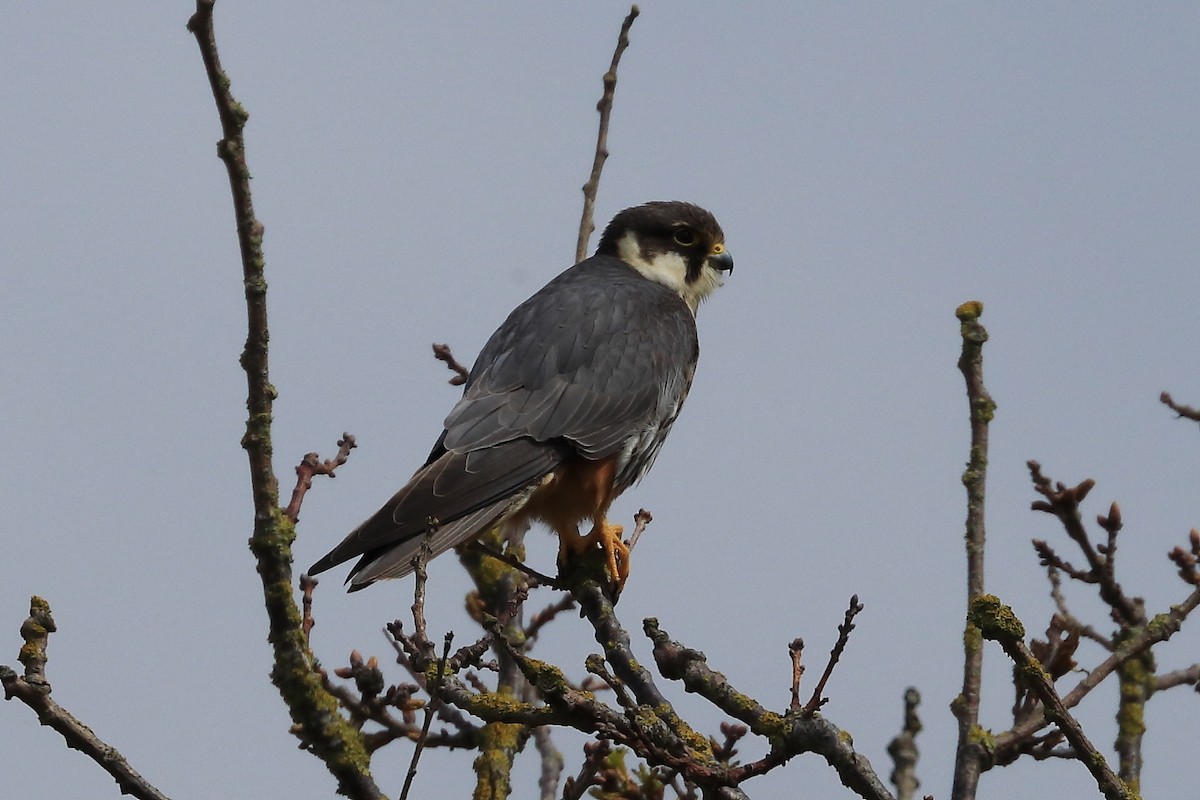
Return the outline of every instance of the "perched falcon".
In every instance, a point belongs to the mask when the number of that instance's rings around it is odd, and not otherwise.
[[[616,593],[629,575],[628,548],[622,541],[622,526],[610,524],[605,516],[613,500],[643,476],[655,459],[688,393],[699,353],[695,316],[699,304],[722,284],[722,274],[734,269],[720,226],[709,212],[685,202],[652,202],[620,212],[605,229],[595,255],[566,270],[514,310],[481,350],[466,382],[463,396],[446,418],[443,431],[424,465],[384,506],[308,570],[314,575],[355,557],[359,559],[347,579],[352,592],[381,579],[401,577],[413,571],[413,560],[427,538],[434,556],[469,541],[498,524],[546,523],[560,538],[559,567],[587,549],[602,548]],[[590,533],[580,536],[580,522],[591,523]]]

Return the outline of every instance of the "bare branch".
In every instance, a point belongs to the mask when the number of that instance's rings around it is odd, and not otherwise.
[[[859,601],[858,594],[851,597],[843,622],[838,628],[839,636],[832,650],[826,667],[809,701],[803,710],[804,714],[810,715],[814,713],[826,703],[827,699],[822,697],[825,687],[848,642],[849,635],[856,628],[852,620],[865,608]]]
[[[1070,714],[1067,707],[1055,690],[1052,679],[1024,642],[1024,627],[1010,609],[993,596],[983,595],[971,603],[970,617],[985,639],[996,641],[1013,661],[1027,683],[1045,706],[1047,717],[1053,721],[1069,742],[1076,753],[1082,754],[1081,761],[1093,776],[1107,800],[1137,800],[1136,796],[1113,771],[1084,733],[1080,725]]]
[[[904,692],[904,724],[901,732],[889,744],[887,750],[895,765],[889,779],[897,788],[897,800],[911,800],[920,784],[915,771],[919,753],[916,743],[916,737],[923,727],[917,714],[917,709],[920,703],[920,695],[916,688],[910,687]]]
[[[789,709],[794,712],[799,712],[802,708],[800,700],[800,691],[801,679],[805,669],[802,660],[804,641],[801,637],[797,637],[788,646],[792,669],[791,699]]]
[[[819,753],[838,774],[843,784],[862,797],[877,800],[894,800],[876,775],[868,760],[854,750],[850,738],[822,714],[789,713],[785,716],[768,711],[752,698],[736,690],[725,676],[709,667],[703,654],[670,639],[653,618],[644,620],[645,633],[654,643],[654,658],[662,675],[669,679],[682,681],[687,691],[697,693],[731,716],[746,724],[753,732],[770,740],[773,746],[769,757],[773,765],[784,763],[792,756],[808,752]],[[763,771],[749,766],[730,770],[730,783],[734,784]]]
[[[25,644],[20,651],[19,660],[25,666],[24,675],[20,676],[8,666],[0,666],[0,682],[3,686],[6,700],[17,699],[35,711],[41,724],[49,726],[63,736],[67,746],[82,752],[114,778],[121,792],[143,800],[169,800],[137,772],[117,749],[101,740],[94,732],[51,698],[51,686],[45,675],[49,634],[57,631],[48,602],[34,595],[30,604],[30,615],[21,626],[21,634]]]
[[[1181,405],[1174,402],[1170,394],[1164,391],[1160,396],[1160,402],[1167,406],[1177,414],[1180,418],[1184,418],[1196,421],[1200,421],[1200,410],[1186,405]]]
[[[985,507],[989,426],[997,406],[983,384],[983,346],[989,335],[979,321],[984,308],[980,301],[970,301],[959,306],[955,313],[960,322],[962,350],[958,365],[964,377],[969,405],[971,440],[968,464],[961,478],[967,493],[966,545],[968,604],[984,593]],[[964,637],[964,660],[962,690],[951,706],[959,725],[951,800],[974,800],[985,754],[979,742],[979,709],[982,681],[982,649],[978,633],[968,620]]]
[[[532,737],[541,760],[542,767],[538,782],[539,788],[539,800],[555,800],[562,772],[566,763],[561,753],[555,746],[551,736],[550,728],[544,726],[533,729]]]
[[[1153,690],[1158,692],[1184,685],[1191,686],[1200,692],[1200,662],[1186,668],[1155,676]]]
[[[1200,603],[1200,587],[1196,587],[1181,604],[1172,606],[1168,612],[1156,615],[1147,625],[1139,628],[1109,656],[1092,670],[1070,691],[1061,698],[1065,708],[1072,708],[1125,662],[1141,654],[1158,643],[1168,640],[1181,628],[1183,622]],[[1024,742],[1049,722],[1043,718],[1028,720],[1003,733],[995,735],[993,752],[995,764],[1007,764],[1017,757]]]
[[[284,513],[293,524],[299,522],[299,511],[305,495],[312,485],[312,478],[317,475],[326,475],[331,478],[336,477],[335,470],[347,461],[350,450],[356,447],[355,437],[348,433],[343,433],[343,438],[338,440],[339,450],[335,458],[322,461],[316,452],[306,454],[296,468],[297,480],[290,502]]]
[[[597,141],[592,169],[588,180],[583,187],[584,203],[575,257],[576,264],[586,258],[590,236],[594,230],[594,207],[603,166],[609,154],[607,148],[607,137],[617,78],[617,71],[621,56],[629,44],[629,32],[634,21],[640,13],[638,6],[633,4],[621,27],[616,48],[608,71],[603,78],[604,91],[597,107],[600,117]]]
[[[400,800],[406,800],[417,772],[417,767],[419,760],[429,736],[429,731],[434,714],[434,708],[438,701],[437,690],[441,683],[446,670],[453,634],[448,632],[444,638],[443,653],[438,663],[437,680],[431,691],[430,701],[425,708],[424,720],[420,734],[416,744],[400,796]]]

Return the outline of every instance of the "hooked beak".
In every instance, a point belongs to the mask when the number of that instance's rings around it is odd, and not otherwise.
[[[723,248],[718,252],[711,253],[708,258],[708,262],[711,267],[718,271],[732,273],[734,266],[733,259],[728,250]]]

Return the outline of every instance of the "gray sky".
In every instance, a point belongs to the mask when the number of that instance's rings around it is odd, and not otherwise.
[[[1127,524],[1118,568],[1155,612],[1186,594],[1164,554],[1200,522],[1198,433],[1156,403],[1161,389],[1199,404],[1200,8],[1193,4],[746,4],[644,2],[623,62],[597,219],[648,199],[687,199],[710,208],[723,223],[738,270],[699,316],[703,358],[688,406],[651,475],[615,507],[625,520],[641,505],[655,512],[618,611],[632,631],[649,615],[768,706],[787,705],[790,639],[805,637],[811,674],[819,671],[851,593],[866,605],[825,707],[884,775],[908,684],[923,691],[922,791],[948,795],[954,726],[948,708],[961,674],[963,468],[968,434],[954,307],[968,298],[985,301],[987,384],[1000,406],[992,430],[987,583],[1040,634],[1052,609],[1029,539],[1048,538],[1070,554],[1051,518],[1031,513],[1026,458],[1067,483],[1096,478],[1087,518],[1120,499]],[[0,218],[1,431],[10,465],[0,496],[7,524],[0,566],[0,663],[14,664],[30,594],[47,597],[60,627],[50,647],[53,694],[172,797],[333,797],[334,783],[319,762],[298,750],[269,672],[260,586],[247,548],[252,511],[242,450],[244,309],[227,180],[213,148],[220,131],[183,2],[11,5],[0,33]],[[335,481],[319,481],[304,507],[296,560],[307,566],[386,499],[423,459],[456,395],[428,343],[445,340],[468,362],[509,309],[569,264],[597,124],[594,106],[626,5],[615,3],[434,4],[366,3],[317,9],[305,4],[220,2],[216,28],[235,93],[252,114],[247,132],[256,206],[266,227],[278,472],[283,482],[305,451],[331,456],[344,429],[361,444]],[[116,785],[21,706],[0,705],[0,795],[117,797]],[[346,597],[335,573],[318,590],[315,648],[330,667],[355,647],[387,659],[382,624],[408,612],[410,579]],[[1180,688],[1149,705],[1145,796],[1192,798],[1196,695]],[[1026,764],[984,775],[980,798],[1006,798],[1036,785],[1057,796],[1093,796],[1079,764]],[[807,756],[746,787],[755,798],[845,795],[823,762]],[[431,626],[466,636],[461,569],[448,557],[432,567]],[[469,755],[427,756],[414,796],[467,797]],[[579,676],[594,645],[583,622],[567,616],[552,627],[541,652]],[[1009,718],[1008,664],[989,651],[983,724],[1001,730]],[[1109,748],[1116,687],[1105,688],[1079,710],[1094,742]],[[381,787],[397,795],[411,751],[395,744],[376,760]],[[1158,656],[1164,670],[1196,661],[1196,632],[1187,629]],[[1104,630],[1107,617],[1085,590],[1070,588],[1076,609]],[[675,690],[685,713],[715,734],[719,717]],[[553,567],[554,540],[536,533],[530,541],[534,566]],[[578,763],[580,740],[560,737],[569,768]],[[534,792],[530,751],[519,796]]]

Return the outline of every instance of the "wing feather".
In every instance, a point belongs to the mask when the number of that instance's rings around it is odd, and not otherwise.
[[[434,544],[445,550],[480,534],[523,489],[535,483],[561,463],[566,456],[561,445],[539,444],[527,438],[467,453],[444,452],[424,467],[378,511],[354,530],[335,548],[309,569],[309,574],[316,574],[358,556],[363,556],[351,576],[359,584],[366,566],[397,546],[416,541],[416,549],[435,520]],[[389,563],[400,570],[389,577],[407,574],[408,558],[398,557],[399,561],[389,558]],[[482,513],[486,509],[499,509],[496,514]]]
[[[447,417],[444,446],[451,451],[463,452],[527,437],[539,442],[565,440],[585,457],[596,459],[618,452],[624,440],[663,412],[661,386],[685,384],[698,353],[694,318],[681,299],[665,287],[650,281],[616,258],[596,256],[569,269],[512,312],[482,350],[469,377],[463,397]]]

